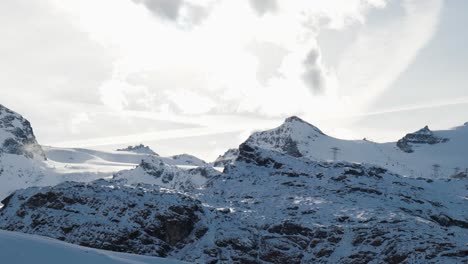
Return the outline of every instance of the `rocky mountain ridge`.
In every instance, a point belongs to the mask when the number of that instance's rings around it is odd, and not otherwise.
[[[432,131],[426,127],[414,133],[410,133],[397,142],[383,143],[378,143],[368,140],[343,140],[326,135],[316,127],[297,117],[289,117],[279,127],[255,133],[250,136],[247,141],[250,145],[283,153],[295,157],[304,157],[318,161],[342,161],[373,164],[387,169],[399,174],[411,177],[422,177],[433,178],[440,177],[447,178],[453,175],[454,168],[468,169],[468,160],[462,157],[468,156],[468,131],[467,126],[459,127],[444,131]],[[438,171],[434,172],[434,164],[438,164]]]

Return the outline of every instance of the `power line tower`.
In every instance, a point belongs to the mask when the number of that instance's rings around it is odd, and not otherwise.
[[[439,174],[440,168],[441,166],[438,164],[434,164],[432,165],[433,169],[433,174],[434,178],[439,178]]]
[[[337,159],[337,157],[341,149],[337,147],[332,147],[331,149],[333,156],[333,161],[336,161]]]

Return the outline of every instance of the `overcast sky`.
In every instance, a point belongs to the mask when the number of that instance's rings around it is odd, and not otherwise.
[[[329,135],[349,139],[365,137],[377,141],[392,141],[427,124],[433,129],[444,129],[460,125],[468,120],[468,34],[464,27],[468,24],[468,1],[457,0],[163,0],[1,0],[0,7],[0,103],[22,114],[31,121],[39,141],[45,145],[110,149],[130,144],[145,143],[162,155],[186,152],[211,160],[230,147],[235,147],[253,131],[278,126],[286,116],[297,115],[317,126]]]

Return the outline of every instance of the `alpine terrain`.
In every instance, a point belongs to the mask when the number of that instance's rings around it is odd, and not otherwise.
[[[196,263],[462,263],[468,263],[468,181],[466,173],[468,166],[468,125],[444,131],[432,131],[427,127],[405,136],[397,142],[379,143],[363,140],[342,140],[328,136],[316,127],[296,117],[287,118],[278,128],[253,134],[236,149],[230,150],[210,164],[186,154],[163,158],[143,145],[110,152],[81,149],[42,147],[36,142],[29,123],[19,115],[2,106],[0,134],[3,142],[0,163],[3,169],[0,178],[3,198],[0,213],[0,230],[0,244],[19,236],[18,246],[33,245],[50,248],[51,256],[70,251],[83,257],[83,247],[92,248],[90,257],[111,258],[117,263],[159,263],[160,259],[142,257],[162,257],[168,260]],[[1,246],[0,257],[11,259]],[[37,236],[53,238],[49,240]]]

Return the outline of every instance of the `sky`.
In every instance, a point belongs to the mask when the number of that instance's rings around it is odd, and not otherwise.
[[[468,2],[463,0],[235,0],[47,0],[39,1],[17,0],[1,0],[0,5],[0,103],[20,113],[30,120],[40,143],[60,147],[83,147],[109,150],[128,145],[144,143],[163,155],[189,153],[210,160],[243,142],[252,132],[277,127],[288,116],[296,115],[313,124],[329,135],[346,139],[368,139],[380,142],[393,141],[428,124],[432,129],[447,129],[468,122],[468,35],[462,26],[468,24]]]

